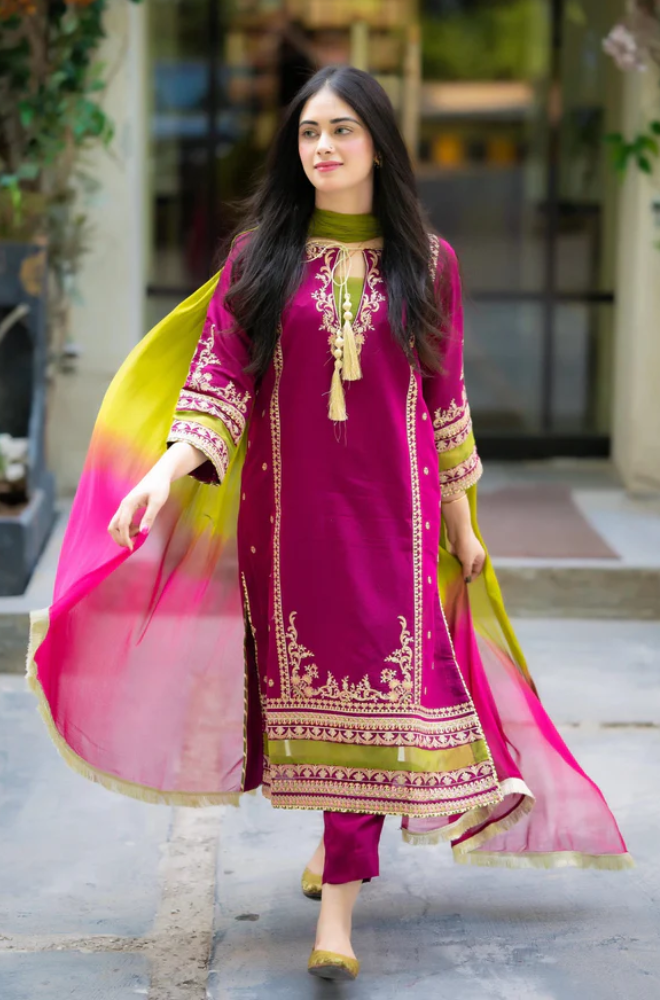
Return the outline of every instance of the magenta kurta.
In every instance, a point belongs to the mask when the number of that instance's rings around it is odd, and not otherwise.
[[[187,440],[211,459],[196,474],[206,481],[223,478],[227,447],[214,419],[228,427],[236,444],[247,425],[247,452],[243,470],[238,531],[239,570],[251,640],[248,644],[253,674],[249,710],[247,767],[277,806],[394,813],[416,816],[456,814],[503,799],[485,734],[457,664],[437,591],[441,484],[449,494],[475,483],[480,474],[463,382],[461,304],[455,257],[436,237],[430,237],[430,266],[438,288],[441,268],[452,268],[445,305],[448,315],[442,373],[425,377],[412,366],[390,332],[380,250],[365,250],[366,273],[362,298],[354,323],[364,378],[346,385],[347,423],[335,423],[327,417],[332,364],[331,339],[339,324],[330,275],[338,249],[308,241],[303,282],[284,312],[274,360],[258,386],[244,370],[249,363],[248,344],[222,303],[231,275],[231,255],[210,307],[206,327],[181,396],[169,440]],[[438,474],[438,455],[449,451],[461,459]]]
[[[198,806],[234,801],[260,784],[275,806],[400,814],[404,839],[416,844],[446,839],[459,863],[511,866],[624,868],[632,864],[618,826],[600,791],[580,767],[540,703],[507,615],[491,562],[468,587],[440,523],[440,498],[467,488],[473,529],[478,536],[476,482],[480,473],[462,375],[462,314],[457,262],[451,249],[432,235],[428,263],[443,310],[442,373],[422,378],[390,335],[380,251],[368,251],[363,299],[354,324],[363,377],[344,384],[348,421],[329,421],[328,403],[339,333],[330,274],[340,249],[309,240],[302,284],[284,312],[275,357],[259,385],[246,371],[249,344],[224,307],[236,249],[221,272],[171,313],[139,343],[113,380],[99,414],[62,546],[51,607],[31,614],[28,678],[55,744],[75,771],[114,790],[151,802]],[[167,439],[193,442],[209,459],[193,475],[176,481],[148,536],[137,536],[133,550],[118,549],[106,529],[119,504],[161,457]],[[332,416],[344,415],[333,378]],[[353,356],[345,376],[360,376]]]

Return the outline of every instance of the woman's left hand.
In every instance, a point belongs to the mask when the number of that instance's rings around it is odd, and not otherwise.
[[[447,503],[442,508],[442,514],[445,524],[449,546],[449,551],[458,558],[462,566],[465,582],[469,583],[481,574],[486,558],[486,553],[475,533],[472,526],[470,507],[466,494]]]
[[[464,578],[466,583],[470,583],[480,575],[484,567],[486,556],[485,551],[471,527],[460,532],[456,537],[452,538],[448,531],[448,539],[450,543],[450,551],[457,557],[461,564]]]

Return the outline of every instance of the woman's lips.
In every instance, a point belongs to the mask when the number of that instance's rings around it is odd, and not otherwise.
[[[335,169],[341,166],[343,164],[334,162],[332,163],[321,163],[316,165],[315,169],[323,172],[327,172]]]

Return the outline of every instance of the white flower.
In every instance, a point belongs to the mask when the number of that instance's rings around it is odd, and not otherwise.
[[[21,480],[25,477],[26,471],[25,466],[17,462],[12,462],[7,465],[5,469],[4,476],[5,480],[9,483],[17,482]]]
[[[0,453],[7,461],[23,461],[27,459],[28,451],[28,438],[14,438],[8,434],[0,434]]]
[[[642,71],[647,68],[642,51],[634,34],[624,24],[617,24],[603,42],[603,50],[612,57],[619,68],[625,71],[635,70]]]

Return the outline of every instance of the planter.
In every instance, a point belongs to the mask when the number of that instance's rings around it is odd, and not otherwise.
[[[0,596],[23,594],[53,524],[55,516],[55,479],[46,467],[44,451],[47,349],[46,330],[46,250],[42,244],[0,242],[0,329],[5,328],[0,343],[0,435],[7,434],[16,439],[27,439],[27,467],[14,492],[0,494]]]

